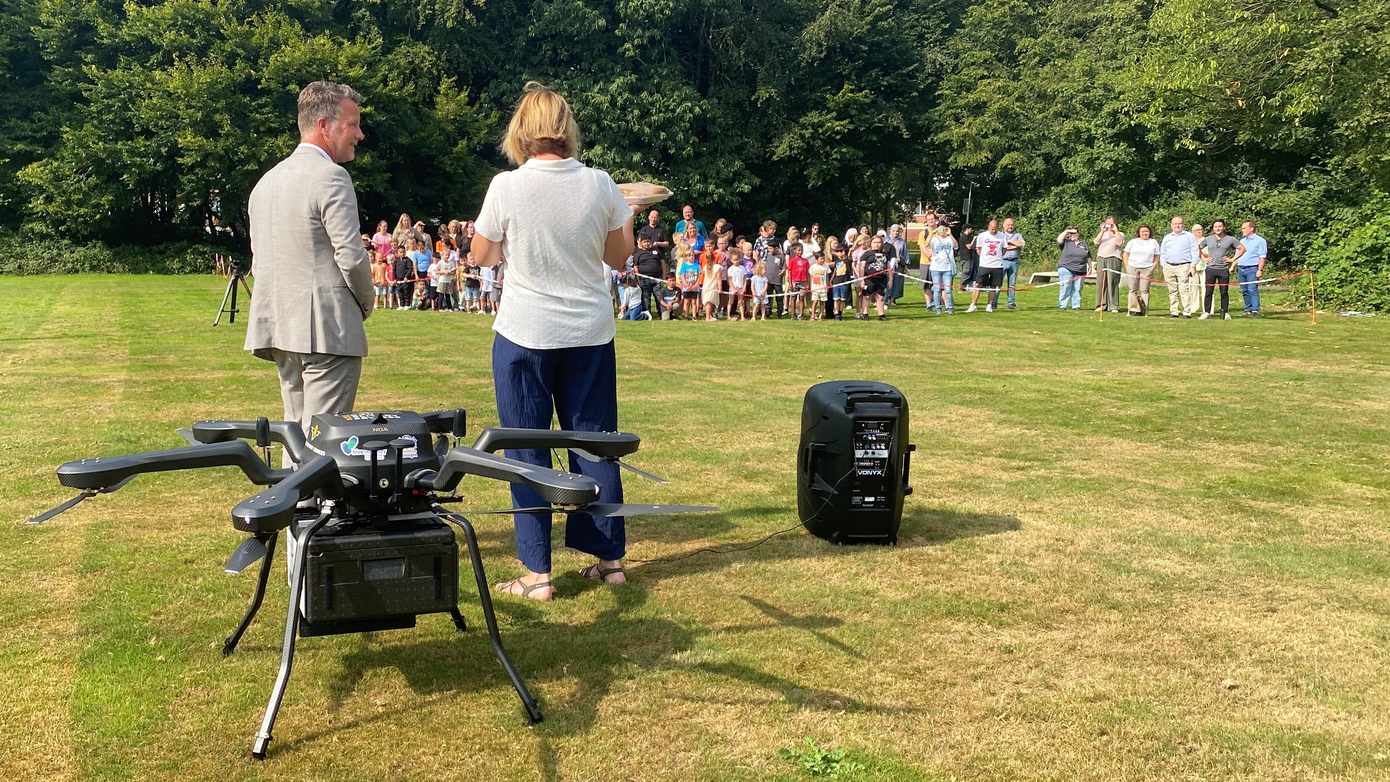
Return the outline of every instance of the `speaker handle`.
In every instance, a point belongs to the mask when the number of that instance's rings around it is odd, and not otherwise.
[[[896,408],[901,408],[902,396],[869,389],[858,390],[854,389],[846,389],[846,413],[852,413],[857,404],[866,403],[878,403],[889,404]]]
[[[908,483],[909,479],[911,455],[916,449],[915,444],[908,444],[904,452],[902,476],[903,495],[905,496],[913,494],[913,487]]]
[[[826,449],[826,443],[812,442],[806,445],[805,454],[806,474],[808,478],[808,488],[812,491],[825,494],[833,494],[835,489],[818,474],[815,469],[816,462],[815,456]]]

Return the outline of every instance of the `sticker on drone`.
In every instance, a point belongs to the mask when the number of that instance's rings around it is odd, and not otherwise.
[[[340,444],[340,449],[343,454],[350,457],[358,456],[367,461],[371,461],[371,452],[359,447],[361,443],[358,436],[352,435]],[[406,460],[417,459],[419,454],[418,442],[414,436],[404,435],[400,439],[409,440],[413,445],[402,450],[402,458]],[[394,458],[390,451],[383,451],[378,459]]]

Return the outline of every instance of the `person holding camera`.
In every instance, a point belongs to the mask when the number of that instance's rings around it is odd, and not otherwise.
[[[1096,248],[1096,273],[1097,303],[1094,311],[1118,312],[1119,302],[1119,283],[1124,271],[1122,255],[1125,244],[1125,234],[1118,229],[1114,216],[1110,215],[1103,220],[1093,241]]]
[[[249,202],[250,236],[256,285],[244,347],[258,357],[276,363],[285,420],[299,422],[307,433],[312,415],[352,412],[367,346],[363,323],[374,307],[370,260],[361,238],[357,200],[351,177],[341,165],[354,159],[356,145],[364,138],[360,125],[361,96],[349,86],[318,80],[303,88],[298,99],[298,124],[301,141],[292,153],[262,176],[251,193]]]
[[[516,169],[500,173],[490,182],[475,227],[471,253],[483,268],[507,262],[507,308],[499,312],[493,324],[492,368],[500,426],[549,429],[557,416],[561,430],[618,431],[614,316],[607,283],[609,269],[622,271],[634,245],[632,208],[607,173],[575,160],[579,147],[579,127],[564,96],[532,81],[526,87],[507,128],[501,147]],[[615,585],[624,583],[625,528],[623,519],[570,512],[566,521],[565,544],[595,558],[579,575]],[[550,511],[515,513],[517,555],[527,572],[496,587],[500,592],[536,600],[552,600]],[[571,455],[569,469],[597,480],[600,502],[623,502],[623,489],[616,464],[590,462]],[[514,484],[511,489],[514,507],[547,506],[535,490]],[[547,467],[551,465],[549,449],[507,450],[508,457]]]
[[[1058,308],[1064,310],[1069,306],[1071,310],[1081,310],[1082,289],[1090,260],[1090,249],[1080,236],[1077,226],[1068,226],[1058,237],[1059,255],[1057,268],[1059,285]]]

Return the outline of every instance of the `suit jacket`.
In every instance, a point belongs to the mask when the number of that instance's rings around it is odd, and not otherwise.
[[[254,287],[244,348],[270,360],[272,347],[289,352],[365,356],[367,347],[363,321],[370,314],[374,301],[369,257],[360,240],[360,219],[353,182],[345,169],[314,149],[301,145],[260,179],[250,195],[249,208]]]

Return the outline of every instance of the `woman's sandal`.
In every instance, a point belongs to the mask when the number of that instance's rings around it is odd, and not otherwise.
[[[617,574],[624,574],[624,568],[620,566],[612,568],[607,568],[603,567],[597,563],[595,563],[580,569],[579,574],[582,578],[600,581],[604,583],[609,583],[607,579],[610,575]]]
[[[509,581],[495,585],[495,590],[504,594],[517,595],[527,599],[539,601],[549,601],[553,596],[553,589],[550,595],[532,597],[531,593],[536,590],[553,588],[550,580],[528,585],[518,577]],[[520,592],[516,588],[520,586]]]

